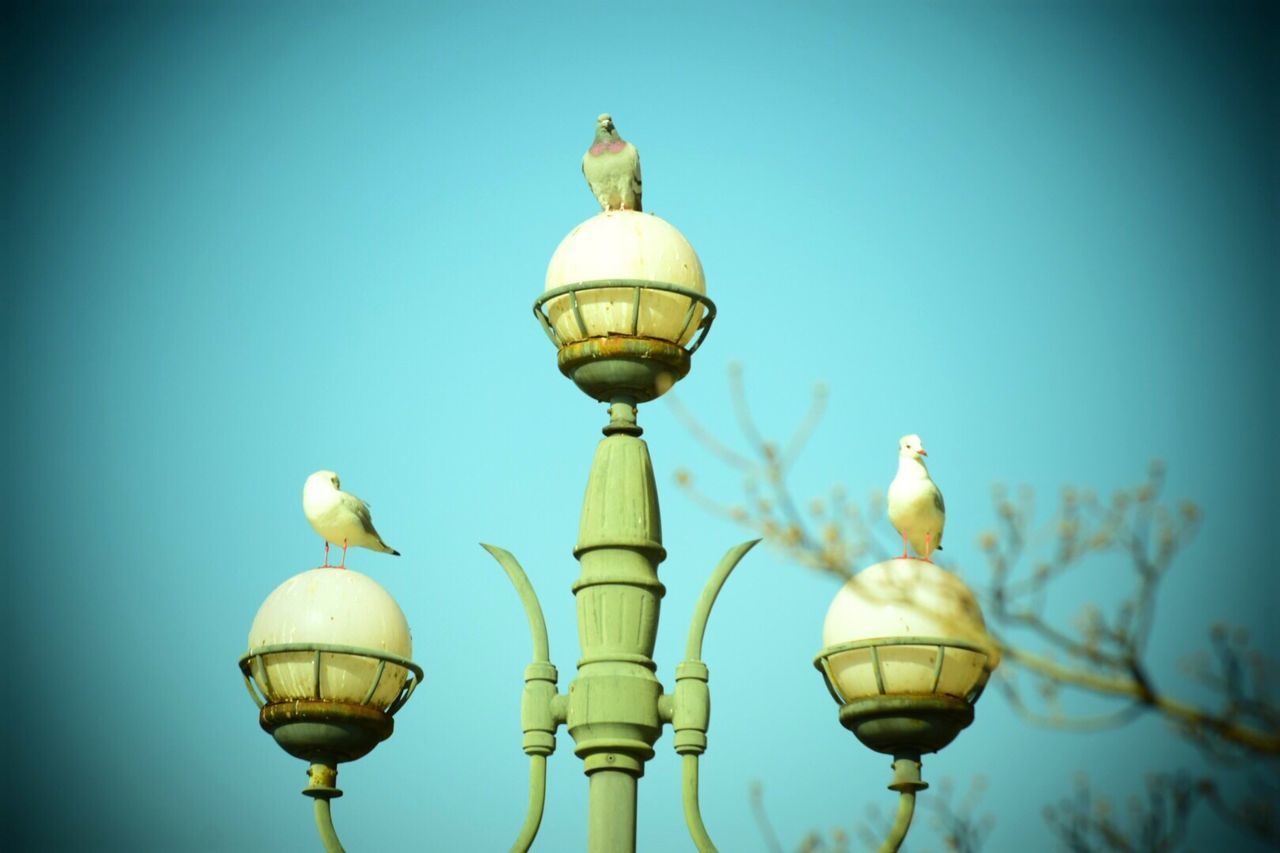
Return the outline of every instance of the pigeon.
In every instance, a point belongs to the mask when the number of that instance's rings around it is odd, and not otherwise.
[[[618,210],[642,211],[641,171],[638,151],[632,144],[621,139],[616,130],[611,116],[606,113],[598,117],[593,143],[583,158],[582,169],[590,189],[605,211]]]
[[[348,546],[359,546],[397,556],[399,552],[387,545],[374,528],[368,505],[358,497],[340,490],[340,479],[334,471],[322,470],[309,475],[303,489],[303,509],[308,522],[325,541],[325,567],[329,567],[329,543],[343,546],[343,558],[338,568],[345,568],[345,557]]]
[[[942,549],[942,538],[945,519],[945,506],[942,494],[931,478],[922,458],[927,454],[918,435],[912,434],[901,437],[899,444],[899,465],[897,473],[888,490],[888,517],[903,539],[903,559],[907,558],[908,543],[925,562],[932,562],[930,555],[933,551]]]

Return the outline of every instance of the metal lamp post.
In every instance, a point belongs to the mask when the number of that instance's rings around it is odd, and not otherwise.
[[[714,573],[695,613],[685,660],[677,668],[674,694],[665,695],[652,658],[664,589],[656,570],[665,557],[657,492],[648,450],[636,421],[636,405],[655,399],[688,373],[692,353],[699,347],[715,317],[715,306],[706,296],[702,266],[692,247],[674,227],[653,215],[611,210],[582,223],[563,240],[549,264],[544,295],[535,303],[534,312],[557,349],[559,369],[587,394],[609,405],[609,417],[588,480],[575,555],[582,571],[574,586],[582,651],[576,676],[562,700],[537,685],[525,692],[526,738],[535,716],[550,741],[546,723],[566,724],[588,777],[588,851],[633,851],[635,846],[637,784],[665,723],[674,726],[676,751],[683,756],[685,812],[691,834],[702,849],[711,847],[698,808],[697,760],[705,748],[709,713],[706,665],[700,660],[702,637],[710,610],[721,585],[754,541],[732,548]]]
[[[757,539],[730,548],[709,578],[691,619],[684,661],[676,666],[673,692],[665,693],[652,660],[664,590],[656,569],[666,556],[652,464],[636,418],[638,405],[659,397],[685,376],[716,315],[697,255],[679,231],[658,217],[630,211],[606,211],[579,225],[563,240],[548,266],[545,293],[534,303],[534,313],[556,348],[559,369],[589,396],[608,405],[608,418],[588,479],[575,555],[582,572],[573,586],[582,654],[567,693],[559,693],[540,604],[523,569],[510,551],[484,545],[506,572],[524,605],[532,637],[533,659],[526,669],[521,718],[531,769],[529,806],[513,850],[526,851],[538,832],[545,800],[546,762],[562,724],[572,737],[589,784],[587,849],[593,853],[632,853],[635,849],[637,784],[665,726],[671,725],[675,750],[682,759],[684,814],[693,843],[701,851],[715,851],[699,812],[698,759],[706,749],[710,709],[708,670],[700,655],[709,615],[722,585]],[[841,709],[840,719],[865,745],[895,757],[894,783],[904,803],[886,849],[896,850],[910,823],[922,754],[942,748],[972,719],[972,706],[994,664],[972,595],[952,576],[920,561],[893,561],[895,583],[884,583],[885,564],[869,569],[836,596],[824,630],[825,648],[816,661]],[[270,597],[255,623],[241,668],[260,707],[262,724],[290,754],[312,761],[312,784],[303,793],[316,798],[317,819],[327,850],[341,850],[327,812],[338,762],[358,758],[391,733],[391,717],[408,699],[422,675],[405,645],[386,638],[341,639],[309,634],[305,643],[280,643],[281,627],[259,632],[258,621],[289,626],[301,617],[275,618]],[[359,689],[325,673],[336,658],[375,668]],[[926,576],[946,595],[905,595],[896,589],[905,573]],[[284,691],[284,666],[310,666],[310,676]],[[920,608],[940,608],[933,621],[908,615]],[[287,583],[321,572],[340,577],[354,573],[319,568]],[[880,601],[862,601],[869,588]],[[391,671],[395,692],[383,683]]]
[[[843,585],[831,604],[823,627],[824,648],[814,660],[835,700],[840,704],[839,721],[870,749],[893,756],[893,779],[888,787],[900,793],[898,813],[881,851],[896,851],[904,839],[914,814],[915,794],[928,786],[921,780],[921,756],[944,748],[974,719],[973,707],[999,660],[975,597],[959,578],[929,562],[913,559],[894,559],[866,568]]]
[[[308,787],[302,793],[314,799],[316,824],[327,852],[342,851],[332,821],[329,801],[343,794],[336,786],[338,763],[360,759],[393,733],[393,715],[406,703],[424,674],[408,657],[412,650],[408,623],[394,599],[378,584],[358,572],[322,568],[306,571],[282,583],[262,604],[249,633],[249,651],[238,660],[247,688],[260,710],[260,724],[289,754],[310,762]]]

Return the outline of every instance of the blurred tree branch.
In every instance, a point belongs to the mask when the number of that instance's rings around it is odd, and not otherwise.
[[[1276,664],[1251,647],[1246,631],[1217,624],[1210,630],[1206,649],[1183,664],[1189,683],[1178,697],[1153,675],[1147,647],[1155,624],[1159,586],[1199,527],[1200,509],[1188,501],[1172,507],[1162,501],[1166,467],[1153,461],[1142,483],[1101,500],[1093,491],[1065,488],[1046,522],[1036,524],[1034,493],[1025,487],[1012,496],[1003,485],[993,488],[995,527],[978,538],[990,570],[985,581],[971,584],[982,602],[991,635],[1002,652],[1005,665],[994,682],[1018,712],[1032,722],[1074,731],[1119,727],[1145,713],[1157,713],[1210,758],[1224,765],[1265,758],[1274,773],[1280,757],[1280,707],[1268,687],[1279,673]],[[802,512],[787,480],[792,468],[823,415],[827,396],[825,386],[816,387],[808,410],[790,440],[781,445],[765,438],[751,415],[740,367],[734,366],[729,379],[735,417],[749,452],[734,451],[697,421],[672,394],[669,402],[676,417],[715,457],[742,477],[743,501],[725,501],[699,492],[689,471],[677,471],[676,482],[701,508],[754,530],[791,562],[844,580],[868,564],[897,554],[883,542],[886,527],[884,497],[873,492],[863,509],[836,485],[825,499],[813,498]],[[1208,802],[1216,812],[1267,840],[1280,842],[1274,800],[1227,805],[1211,782],[1159,776],[1149,786],[1143,821],[1154,822],[1157,804],[1188,808],[1196,802]],[[1061,578],[1096,567],[1097,557],[1120,561],[1129,569],[1129,590],[1115,601],[1085,604],[1068,624],[1053,617],[1063,609],[1054,595]],[[1061,837],[1104,839],[1119,831],[1115,824],[1081,823],[1078,812],[1059,807],[1053,824]],[[1070,712],[1062,701],[1063,688],[1116,703],[1108,713],[1088,715]],[[1167,819],[1156,828],[1138,822],[1146,840],[1176,843],[1182,830]]]

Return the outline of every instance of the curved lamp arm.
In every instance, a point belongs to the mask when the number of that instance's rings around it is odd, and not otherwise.
[[[895,819],[889,834],[880,848],[880,853],[897,853],[908,832],[912,821],[915,805],[915,791],[902,791],[900,795],[899,803]]]
[[[501,565],[520,598],[530,627],[534,662],[549,663],[549,646],[545,620],[535,592],[526,574],[513,554],[507,550],[481,542],[482,547]]]
[[[709,726],[710,704],[707,667],[701,660],[702,646],[711,610],[724,583],[746,553],[761,540],[757,539],[745,542],[730,549],[724,556],[706,583],[691,620],[685,660],[677,667],[675,693],[671,711],[676,752],[682,756],[682,791],[685,819],[692,841],[700,853],[715,853],[716,849],[709,836],[701,817],[699,798],[699,757],[706,748],[706,732]]]
[[[711,610],[722,587],[741,559],[761,540],[753,539],[742,543],[730,549],[724,556],[708,580],[696,607],[691,623],[686,650],[686,660],[692,661],[701,660],[702,645]]]
[[[546,755],[532,754],[530,758],[530,784],[529,801],[525,820],[518,836],[511,849],[513,853],[526,853],[530,848],[539,830],[544,808],[546,788]]]
[[[345,849],[342,845],[333,826],[330,803],[328,799],[316,798],[315,803],[315,817],[319,833],[326,853],[345,853]]]
[[[310,765],[308,787],[301,793],[314,799],[314,809],[317,828],[326,853],[345,853],[332,822],[331,806],[330,801],[334,798],[342,796],[342,791],[336,787],[337,768],[336,763],[315,762]]]
[[[546,782],[546,758],[554,752],[556,730],[565,720],[565,704],[557,694],[557,670],[550,662],[548,638],[544,617],[535,592],[526,574],[513,554],[499,547],[481,543],[503,568],[522,602],[530,628],[533,660],[525,670],[525,687],[522,699],[521,720],[524,737],[523,749],[530,758],[530,791],[526,817],[512,849],[513,853],[524,853],[529,850],[539,830],[545,804]]]
[[[699,755],[695,753],[687,753],[682,756],[682,790],[684,813],[691,839],[699,853],[717,853],[717,849],[711,840],[701,816],[699,798]]]
[[[896,755],[893,763],[894,781],[887,787],[900,793],[899,802],[894,822],[886,839],[880,847],[880,853],[897,853],[910,828],[914,814],[916,793],[929,787],[921,778],[921,763],[918,755]]]

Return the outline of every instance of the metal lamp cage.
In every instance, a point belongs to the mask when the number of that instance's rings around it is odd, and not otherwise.
[[[631,327],[629,332],[613,332],[597,337],[622,336],[639,337],[640,308],[645,291],[670,293],[686,297],[690,300],[680,330],[675,339],[680,340],[689,332],[698,304],[706,309],[694,330],[697,334],[685,351],[690,355],[700,347],[716,315],[715,304],[706,296],[691,289],[671,283],[633,279],[601,279],[566,284],[547,291],[533,303],[533,311],[544,331],[555,346],[560,349],[570,342],[563,339],[556,330],[545,310],[546,305],[556,298],[567,295],[570,303],[570,310],[581,333],[580,339],[588,339],[589,335],[577,295],[587,291],[610,289],[630,289],[632,293]]]
[[[830,694],[842,706],[852,701],[843,695],[831,670],[831,658],[847,652],[869,649],[876,686],[880,695],[890,695],[886,688],[887,679],[880,650],[889,647],[932,647],[936,651],[930,692],[921,695],[938,695],[938,688],[946,658],[947,649],[956,649],[983,655],[983,674],[962,699],[972,706],[980,696],[992,671],[992,657],[990,649],[974,642],[950,638],[901,636],[851,641],[837,644],[824,648],[815,658],[814,665],[822,673]]]
[[[408,700],[423,678],[423,670],[411,660],[388,652],[348,645],[303,642],[266,645],[248,652],[239,659],[239,666],[251,697],[260,709],[271,703],[272,689],[268,673],[268,657],[282,654],[313,653],[313,671],[314,695],[308,698],[315,701],[337,701],[323,695],[321,673],[325,657],[341,656],[377,661],[373,679],[360,705],[369,705],[376,693],[389,664],[403,668],[406,672],[406,679],[397,696],[382,711],[389,716],[394,715]]]

